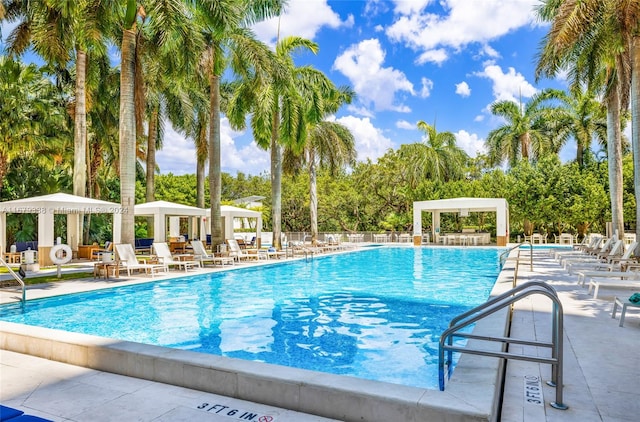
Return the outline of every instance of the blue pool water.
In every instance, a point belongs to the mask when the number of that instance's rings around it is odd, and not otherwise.
[[[317,258],[309,262],[300,261],[193,276],[31,301],[23,308],[17,304],[0,306],[0,320],[163,346],[421,387],[437,388],[438,338],[454,316],[486,300],[499,274],[499,248],[393,248],[381,247],[345,254]]]

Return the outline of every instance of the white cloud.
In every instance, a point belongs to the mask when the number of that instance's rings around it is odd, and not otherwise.
[[[471,5],[469,0],[442,0],[438,3],[444,10],[444,14],[421,12],[429,1],[423,0],[414,2],[397,2],[396,10],[401,16],[385,31],[391,41],[402,43],[420,53],[418,63],[429,61],[440,63],[447,57],[443,52],[436,54],[432,52],[444,49],[458,52],[472,43],[481,43],[484,54],[489,54],[493,51],[485,44],[525,25],[533,26],[538,22],[533,7],[539,4],[539,0],[488,0],[476,1]]]
[[[391,67],[383,67],[386,53],[382,50],[379,40],[375,39],[362,40],[359,44],[350,46],[347,50],[337,57],[334,63],[334,67],[346,76],[350,81],[361,103],[366,107],[372,107],[377,111],[389,110],[398,111],[407,111],[408,107],[395,103],[395,96],[397,92],[407,92],[415,96],[413,85],[406,77],[404,73]]]
[[[425,98],[429,97],[434,85],[433,81],[425,77],[424,76],[421,80],[422,86],[421,93],[420,91],[420,96],[421,98]]]
[[[411,130],[416,129],[416,125],[405,120],[400,120],[396,122],[396,127],[403,129]]]
[[[466,97],[470,96],[471,92],[471,90],[468,84],[464,81],[460,83],[455,85],[456,87],[456,94],[460,95],[462,97]]]
[[[480,122],[484,121],[485,117],[485,116],[481,114],[482,115],[478,115],[474,118],[474,122]]]
[[[526,81],[525,77],[514,69],[511,66],[505,74],[501,67],[496,65],[489,65],[481,72],[477,72],[475,75],[491,80],[493,85],[492,89],[495,101],[501,101],[505,100],[510,101],[519,102],[521,98],[529,98],[536,94],[538,90],[533,85]]]
[[[433,2],[433,0],[392,0],[395,5],[394,11],[399,14],[408,15],[412,14],[417,13],[423,10],[428,4]]]
[[[224,171],[234,175],[238,172],[256,175],[268,170],[270,166],[269,153],[261,149],[252,141],[242,146],[241,138],[245,133],[233,131],[230,127],[227,118],[222,118],[221,123],[221,166]],[[177,132],[169,125],[165,130],[165,136],[163,144],[163,149],[158,151],[156,157],[161,173],[165,174],[170,172],[177,175],[196,173],[196,154],[193,140],[187,139],[181,134]]]
[[[429,62],[440,65],[450,57],[445,49],[430,49],[421,54],[415,61],[419,64],[423,64]]]
[[[327,0],[290,0],[284,14],[280,16],[256,24],[252,27],[258,38],[269,44],[274,45],[279,29],[281,38],[292,35],[299,36],[307,39],[314,40],[318,32],[324,27],[336,29],[342,26],[347,27],[352,27],[354,23],[354,16],[349,16],[345,21],[341,21],[339,15],[327,4]]]
[[[476,134],[471,134],[463,130],[461,130],[455,133],[456,140],[457,145],[465,151],[469,156],[474,157],[480,153],[486,153],[486,149],[484,140],[479,138]]]
[[[335,120],[344,125],[350,130],[354,137],[356,142],[357,158],[360,162],[370,158],[374,162],[380,157],[386,153],[389,149],[394,148],[392,141],[388,138],[384,136],[381,129],[375,127],[371,122],[369,118],[359,118],[352,116],[344,116]]]

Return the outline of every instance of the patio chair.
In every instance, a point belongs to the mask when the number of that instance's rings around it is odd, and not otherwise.
[[[168,245],[166,242],[153,242],[153,249],[159,261],[163,264],[168,267],[173,267],[184,268],[186,273],[190,268],[200,267],[200,262],[192,259],[185,259],[183,260],[177,259],[172,255]]]
[[[591,267],[597,264],[609,264],[613,259],[621,257],[621,252],[623,249],[623,240],[619,240],[615,242],[610,250],[603,251],[595,255],[585,257],[571,258],[563,260],[564,268],[568,270],[571,275],[573,270],[580,267]]]
[[[106,254],[113,253],[113,243],[109,241],[106,241],[104,247],[105,248],[92,249],[91,252],[91,260],[95,260],[93,259],[99,260]]]
[[[236,239],[226,239],[227,244],[229,248],[229,256],[233,257],[237,261],[254,259],[256,260],[260,259],[258,253],[249,253],[241,249],[241,248]]]
[[[152,277],[157,273],[161,271],[163,272],[167,272],[167,267],[162,264],[153,264],[139,261],[131,244],[116,244],[115,248],[117,256],[119,268],[128,270],[127,271],[128,276],[131,276],[131,270],[145,270],[146,273],[150,273]]]
[[[207,261],[215,265],[219,265],[224,266],[225,264],[234,265],[234,260],[232,257],[216,256],[207,252],[202,241],[198,240],[192,240],[191,243],[194,253],[194,259],[200,262],[200,266],[204,266]]]

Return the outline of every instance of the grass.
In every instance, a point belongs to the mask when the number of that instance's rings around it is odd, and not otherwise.
[[[93,272],[74,272],[70,273],[62,273],[60,278],[58,278],[56,273],[46,275],[42,276],[30,277],[29,276],[23,279],[24,283],[27,285],[32,285],[45,283],[58,282],[66,280],[78,279],[85,278],[93,277]],[[2,267],[0,273],[8,273],[7,269]],[[18,268],[13,269],[17,274]]]

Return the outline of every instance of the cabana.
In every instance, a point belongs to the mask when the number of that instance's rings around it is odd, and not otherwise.
[[[199,238],[197,231],[199,226],[197,219],[205,218],[206,210],[201,208],[165,201],[154,201],[135,205],[134,210],[134,215],[139,216],[154,217],[154,240],[157,242],[167,242],[167,217],[186,217],[191,218],[189,226],[190,230],[189,235],[190,238]]]
[[[221,205],[221,216],[223,220],[224,238],[233,238],[234,230],[234,223],[236,218],[256,219],[256,238],[258,246],[260,248],[262,225],[262,213],[260,212],[244,208],[236,207],[228,205]],[[207,234],[210,234],[210,225],[206,224],[204,229]],[[208,220],[210,217],[210,209],[206,209]]]
[[[6,213],[13,213],[38,214],[38,261],[41,266],[47,266],[52,265],[49,255],[51,249],[54,245],[54,214],[67,214],[67,244],[76,252],[81,238],[81,226],[79,217],[83,214],[108,213],[113,214],[113,242],[120,242],[121,214],[123,209],[120,204],[62,193],[48,195],[2,202],[0,202],[0,252],[5,253],[6,243]]]
[[[414,245],[420,245],[422,240],[422,213],[425,211],[432,213],[432,219],[431,234],[434,239],[435,235],[440,232],[440,213],[458,213],[462,216],[468,216],[470,212],[495,212],[497,216],[496,219],[496,234],[498,246],[506,246],[509,238],[509,215],[508,204],[506,200],[502,198],[453,198],[447,199],[414,202],[413,207],[413,219]]]

